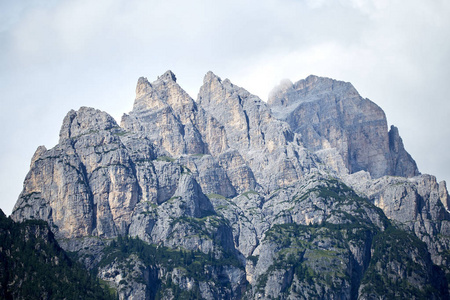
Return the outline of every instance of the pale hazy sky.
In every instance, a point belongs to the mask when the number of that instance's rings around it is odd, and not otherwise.
[[[122,114],[131,110],[137,78],[144,75],[151,81],[169,69],[175,73],[181,86],[195,99],[204,75],[209,69],[266,100],[270,90],[285,77],[296,81],[313,74],[351,82],[363,97],[369,98],[385,110],[389,123],[398,126],[406,148],[416,161],[421,172],[436,175],[439,180],[450,180],[450,98],[450,0],[297,0],[201,1],[81,0],[77,1],[49,0],[0,0],[0,119],[2,126],[0,141],[0,207],[9,215],[20,192],[34,151],[40,144],[50,148],[55,146],[64,115],[71,109],[88,106],[107,111],[119,121]]]

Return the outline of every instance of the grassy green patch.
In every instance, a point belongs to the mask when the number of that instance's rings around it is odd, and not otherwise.
[[[175,160],[174,158],[167,156],[161,156],[156,159],[157,161],[170,162],[174,162]]]

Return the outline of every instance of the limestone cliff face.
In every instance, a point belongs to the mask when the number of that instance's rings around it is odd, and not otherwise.
[[[283,146],[292,141],[294,136],[289,126],[285,123],[273,118],[267,105],[256,96],[251,94],[243,88],[233,85],[228,79],[222,80],[210,71],[205,76],[203,85],[200,89],[198,100],[199,105],[203,108],[220,122],[224,124],[230,146],[235,149],[249,149],[253,150],[266,149],[270,152],[274,151],[276,147]]]
[[[301,134],[301,140],[307,148],[315,150],[334,148],[341,154],[348,169],[352,173],[362,170],[368,171],[375,178],[388,175],[411,177],[419,174],[416,164],[404,148],[398,133],[398,129],[394,127],[388,132],[385,114],[376,104],[367,99],[362,98],[351,84],[330,79],[313,76],[309,77],[294,84],[286,80],[273,90],[269,99],[270,106],[277,117],[288,122],[292,130]]]
[[[435,264],[442,265],[448,265],[449,261],[446,253],[450,250],[450,214],[445,205],[447,206],[448,192],[443,190],[443,186],[445,182],[438,183],[435,177],[430,175],[423,175],[411,178],[397,177],[385,177],[370,181],[369,177],[362,177],[357,174],[346,178],[347,183],[352,186],[355,190],[361,193],[369,199],[377,206],[382,209],[388,218],[397,222],[403,228],[416,234],[416,236],[426,243],[432,259]]]
[[[205,113],[176,82],[176,76],[169,70],[152,83],[148,82],[146,78],[139,78],[136,90],[136,98],[132,112],[128,115],[124,115],[122,119],[122,127],[128,131],[141,133],[153,142],[158,148],[172,156],[184,154],[211,154],[215,155],[224,152],[227,148],[227,139],[222,125],[213,118]]]
[[[312,168],[319,168],[318,158],[305,149],[291,129],[288,124],[275,118],[272,114],[266,103],[242,88],[234,85],[228,79],[223,80],[210,71],[205,75],[203,85],[200,89],[197,102],[208,113],[220,122],[224,127],[230,149],[235,149],[252,171],[260,188],[268,191],[291,184],[297,181]],[[249,189],[255,190],[256,186]]]
[[[449,289],[444,275],[449,274],[450,228],[449,197],[445,182],[437,183],[433,176],[419,174],[415,162],[405,150],[397,128],[388,129],[385,114],[375,103],[361,97],[351,84],[313,76],[294,84],[286,80],[270,95],[269,105],[242,88],[207,72],[196,102],[177,84],[175,75],[169,70],[151,84],[145,77],[138,80],[133,110],[123,116],[120,127],[106,112],[84,107],[69,112],[63,122],[58,145],[49,150],[42,146],[37,149],[12,216],[13,220],[39,219],[47,221],[63,247],[78,254],[88,268],[96,267],[99,276],[117,290],[120,298],[149,299],[159,298],[250,299],[371,299],[388,295],[412,299],[431,291],[435,299],[447,297]],[[386,291],[400,284],[403,290],[384,295],[378,286],[384,286]],[[405,248],[397,249],[395,244],[405,244]]]
[[[127,233],[127,226],[131,219],[131,214],[138,200],[140,189],[135,175],[136,171],[127,150],[119,138],[121,130],[112,117],[103,112],[89,108],[81,108],[78,112],[72,111],[65,117],[60,134],[60,142],[54,149],[46,150],[40,146],[33,158],[30,171],[25,180],[24,189],[14,210],[13,216],[18,220],[26,218],[43,219],[50,222],[56,231],[67,237],[77,237],[95,235],[108,237]]]

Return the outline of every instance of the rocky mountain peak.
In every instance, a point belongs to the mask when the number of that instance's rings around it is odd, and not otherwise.
[[[136,98],[137,98],[141,97],[147,93],[148,93],[148,89],[151,88],[151,84],[149,82],[146,77],[140,77],[138,80],[136,87]]]
[[[169,70],[152,83],[144,82],[146,89],[141,89],[142,93],[137,94],[134,104],[133,110],[127,115],[123,115],[121,125],[128,131],[144,136],[155,144],[159,145],[158,150],[160,154],[175,156],[188,153],[199,154],[220,151],[227,147],[225,135],[222,126],[218,124],[211,116],[207,117],[203,109],[199,109],[195,102],[176,82],[176,76],[170,71]],[[155,121],[160,126],[154,126]],[[210,134],[213,132],[217,134]]]
[[[209,82],[217,81],[221,82],[220,76],[219,78],[215,73],[211,72],[213,71],[208,71],[205,75],[203,79],[203,84],[205,84]]]
[[[101,130],[107,130],[118,126],[115,120],[108,114],[99,110],[87,107],[82,107],[77,111],[71,110],[66,116],[63,121],[62,126],[60,130],[60,141],[67,139],[74,138],[90,133]]]
[[[288,111],[295,109],[295,105],[301,102],[316,101],[321,98],[328,97],[332,95],[339,96],[360,96],[351,83],[340,81],[325,77],[321,77],[314,75],[309,75],[308,77],[297,82],[293,83],[289,80],[286,79],[281,81],[279,85],[273,88],[269,95],[268,103],[270,106],[275,108],[279,106],[286,107]],[[276,109],[274,113],[279,113]],[[278,116],[282,118],[284,116],[280,115]]]
[[[389,147],[391,156],[392,164],[392,168],[391,170],[393,174],[398,174],[402,176],[411,177],[415,176],[420,175],[418,168],[414,160],[411,156],[405,149],[403,142],[400,136],[398,128],[393,125],[392,124],[388,133],[389,139]]]
[[[33,165],[35,161],[41,158],[43,154],[44,154],[47,152],[47,148],[44,145],[40,145],[36,150],[33,156],[31,161],[31,165]]]
[[[190,97],[176,82],[175,74],[170,70],[158,77],[159,78],[150,84],[147,79],[142,77],[138,81],[136,91],[136,97],[133,109],[134,111],[157,110],[169,106],[171,106],[176,109],[181,105],[189,104],[193,105],[193,101]]]
[[[288,104],[283,101],[285,99],[280,99],[280,95],[284,94],[293,88],[293,84],[291,80],[287,79],[284,79],[280,81],[279,85],[274,87],[269,93],[268,102],[268,104],[272,105],[276,101],[278,101],[277,105],[286,105]]]
[[[274,89],[270,95],[269,104],[274,116],[287,122],[293,131],[301,135],[301,141],[306,147],[315,151],[334,148],[340,153],[348,170],[353,173],[363,170],[369,171],[372,176],[376,178],[386,175],[397,175],[410,177],[419,174],[414,160],[407,154],[399,140],[393,136],[389,138],[386,117],[382,109],[370,100],[362,98],[356,90],[350,83],[317,76],[310,76],[293,84],[285,83]],[[397,157],[401,157],[402,163],[402,168],[397,168]]]
[[[170,70],[167,71],[162,75],[157,78],[161,80],[168,82],[166,81],[171,81],[176,82],[177,79],[176,78],[175,74]]]
[[[247,147],[254,141],[262,139],[251,133],[252,130],[258,131],[261,118],[270,118],[269,111],[265,103],[256,96],[251,94],[243,88],[233,85],[229,79],[222,80],[211,72],[208,72],[199,93],[197,103],[207,112],[220,122],[225,125],[230,142],[235,149],[243,147]],[[258,124],[250,124],[257,121]]]

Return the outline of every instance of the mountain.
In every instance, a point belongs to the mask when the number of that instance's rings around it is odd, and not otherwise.
[[[41,145],[35,152],[21,193],[11,216],[17,222],[33,219],[46,221],[63,249],[76,254],[80,262],[115,289],[121,299],[374,299],[384,298],[445,299],[449,297],[450,214],[446,182],[437,182],[434,176],[420,174],[415,162],[405,149],[397,127],[388,128],[384,112],[370,100],[362,98],[351,84],[326,78],[311,76],[296,83],[285,81],[273,90],[267,103],[240,87],[208,71],[195,101],[179,86],[173,73],[168,71],[151,83],[145,78],[139,78],[133,110],[123,115],[120,126],[108,113],[85,107],[68,113],[61,128],[59,143],[50,150]]]

